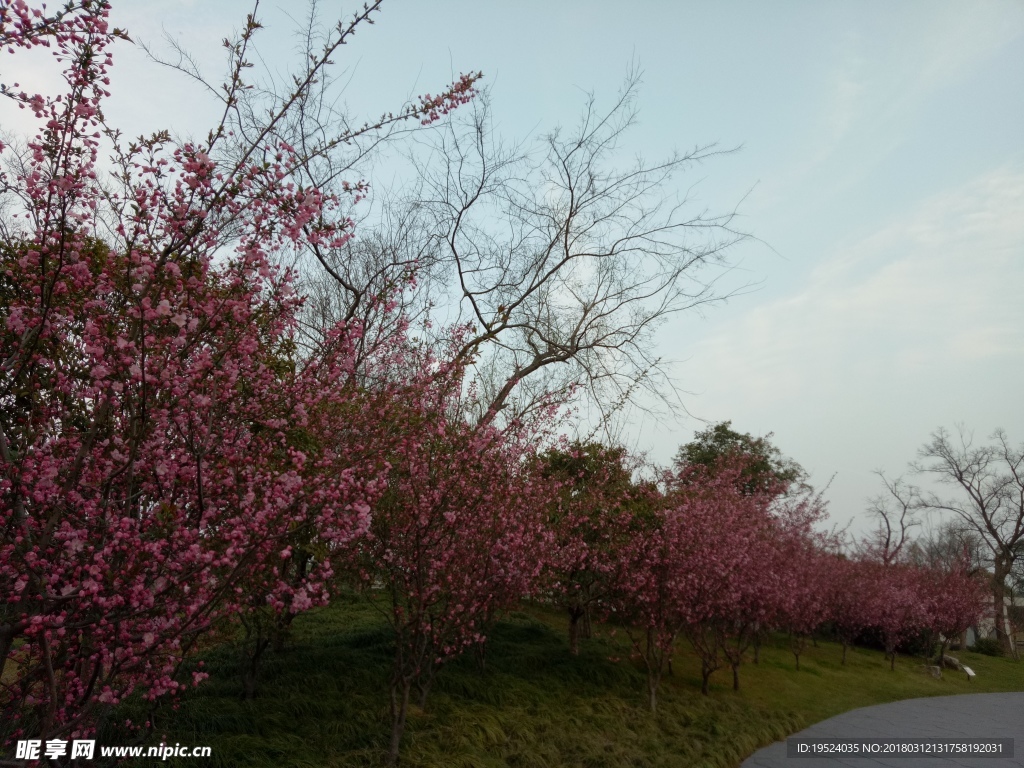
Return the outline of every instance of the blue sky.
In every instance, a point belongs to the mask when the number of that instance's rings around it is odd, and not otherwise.
[[[863,512],[866,498],[878,492],[875,467],[897,475],[935,428],[963,422],[981,439],[1001,425],[1015,443],[1024,440],[1024,103],[1024,4],[1017,2],[650,2],[387,1],[374,26],[360,31],[337,63],[352,73],[345,98],[354,113],[372,117],[419,93],[436,91],[461,71],[484,71],[501,133],[519,140],[574,121],[588,91],[609,104],[632,62],[644,72],[632,149],[652,158],[712,142],[741,150],[707,163],[678,181],[712,211],[729,210],[741,200],[742,227],[757,237],[735,253],[739,268],[725,280],[754,287],[702,316],[680,315],[662,329],[660,353],[671,359],[692,416],[711,421],[730,419],[739,431],[775,434],[774,442],[823,484],[836,475],[827,494],[836,523]],[[107,115],[134,135],[166,127],[201,135],[212,121],[213,108],[183,79],[149,64],[139,50],[123,44],[115,51],[114,96]],[[223,59],[219,41],[240,25],[251,4],[225,1],[139,0],[115,4],[114,20],[135,38],[158,44],[163,31],[181,40],[216,74]],[[662,463],[703,424],[694,417],[672,423],[636,420],[633,442]],[[284,62],[293,49],[280,3],[261,4],[267,62]],[[16,129],[19,119],[4,108],[0,121]],[[323,14],[333,15],[337,4],[321,3]]]

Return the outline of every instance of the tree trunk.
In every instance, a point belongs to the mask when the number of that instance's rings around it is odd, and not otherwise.
[[[574,607],[569,609],[569,645],[570,653],[575,656],[579,654],[579,644],[581,628],[579,623],[584,613],[579,609]]]
[[[283,650],[290,631],[291,624],[296,614],[290,611],[288,611],[278,617],[276,623],[273,633],[273,651],[278,654]]]
[[[796,662],[796,670],[800,671],[800,656],[806,645],[807,638],[794,632],[790,637],[791,650],[794,655]]]
[[[739,691],[740,689],[738,670],[739,664],[732,664],[733,684],[733,691]]]
[[[6,630],[0,633],[0,680],[4,680],[3,675],[14,639],[14,632]]]
[[[847,657],[848,643],[844,640],[842,644],[842,664],[845,665],[847,661]]]
[[[243,699],[248,700],[255,698],[257,687],[258,667],[263,653],[270,643],[269,639],[258,635],[252,653],[248,655],[248,662],[243,673]]]
[[[703,695],[708,696],[709,694],[709,680],[711,675],[715,669],[702,662],[702,686],[701,691]]]
[[[663,658],[657,645],[653,627],[648,627],[646,635],[646,664],[648,671],[648,682],[649,704],[652,713],[656,711],[656,694],[663,669]]]
[[[993,616],[997,640],[1008,656],[1014,659],[1018,658],[1014,641],[1007,630],[1007,618],[1005,600],[1006,595],[1005,580],[1009,570],[1002,557],[996,557],[994,564],[992,584],[993,590]]]
[[[410,695],[411,680],[403,679],[392,683],[391,688],[391,703],[392,727],[387,764],[392,767],[398,765],[401,738],[404,731]]]
[[[424,672],[418,677],[417,684],[419,695],[418,704],[421,710],[425,709],[427,697],[432,687],[432,683],[434,679],[437,670],[434,664],[430,664]]]
[[[242,651],[246,660],[242,675],[243,692],[242,696],[244,700],[251,700],[256,696],[258,669],[263,653],[270,644],[272,630],[264,626],[264,620],[259,614],[255,614],[247,620],[244,612],[238,615],[245,630],[245,639],[242,646]]]
[[[588,639],[592,638],[592,623],[591,614],[589,606],[585,606],[583,610],[583,619],[581,633],[581,637],[584,639]]]

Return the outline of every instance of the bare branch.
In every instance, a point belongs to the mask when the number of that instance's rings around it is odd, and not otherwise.
[[[651,354],[654,332],[669,316],[722,300],[708,267],[724,265],[729,249],[747,236],[734,227],[735,211],[720,215],[691,211],[691,200],[671,198],[672,176],[722,152],[711,144],[654,164],[637,157],[623,167],[620,158],[624,136],[635,121],[638,77],[633,74],[610,109],[600,113],[591,96],[574,131],[553,130],[532,151],[504,144],[494,136],[487,97],[478,98],[466,113],[446,122],[426,138],[420,137],[410,158],[419,175],[419,186],[406,195],[406,207],[421,216],[429,242],[429,283],[443,322],[470,328],[458,357],[474,366],[478,402],[472,416],[479,421],[515,421],[553,398],[584,400],[607,413],[644,390],[663,398],[673,391],[661,360]]]

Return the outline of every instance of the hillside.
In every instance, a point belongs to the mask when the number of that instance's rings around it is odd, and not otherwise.
[[[645,673],[629,657],[623,636],[599,627],[595,638],[584,642],[579,657],[569,655],[562,616],[526,605],[497,625],[488,645],[484,672],[473,655],[463,657],[441,670],[424,710],[413,708],[403,741],[402,766],[734,766],[757,748],[812,723],[853,708],[910,697],[1024,689],[1024,664],[965,652],[960,657],[979,673],[975,682],[950,671],[939,681],[924,673],[921,660],[901,656],[893,673],[880,652],[856,649],[842,667],[840,646],[822,641],[806,650],[798,673],[781,635],[762,648],[760,663],[741,668],[741,692],[733,693],[728,668],[714,674],[710,697],[701,697],[698,661],[684,643],[680,643],[672,676],[664,680],[656,716],[647,711],[644,695]],[[391,654],[387,630],[374,610],[354,597],[296,618],[294,639],[284,651],[266,658],[256,699],[242,701],[238,652],[227,645],[211,649],[203,657],[211,679],[183,698],[177,711],[165,707],[154,716],[158,731],[170,743],[213,746],[213,766],[368,766],[380,764],[389,734],[389,704],[386,684]],[[127,737],[108,729],[102,743],[127,743]],[[118,714],[138,718],[138,703]]]

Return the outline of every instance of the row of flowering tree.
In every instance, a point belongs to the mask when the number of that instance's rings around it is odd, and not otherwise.
[[[669,669],[678,640],[687,639],[701,662],[702,690],[707,695],[711,674],[725,666],[731,669],[734,688],[739,689],[739,667],[768,632],[783,631],[789,636],[796,667],[811,636],[825,630],[842,640],[844,664],[848,647],[864,635],[877,634],[894,666],[897,648],[918,636],[946,642],[976,623],[981,610],[980,581],[965,558],[931,566],[912,562],[894,552],[884,556],[875,548],[861,545],[855,554],[843,553],[836,539],[819,531],[826,512],[822,496],[799,482],[790,465],[788,477],[756,476],[759,456],[740,450],[728,450],[709,462],[680,463],[657,482],[634,482],[624,452],[588,444],[545,455],[546,472],[558,475],[561,483],[548,522],[551,533],[550,560],[543,583],[548,599],[567,610],[570,648],[575,654],[580,638],[579,621],[590,612],[624,626],[633,650],[648,672],[648,702],[654,710],[660,681]]]

